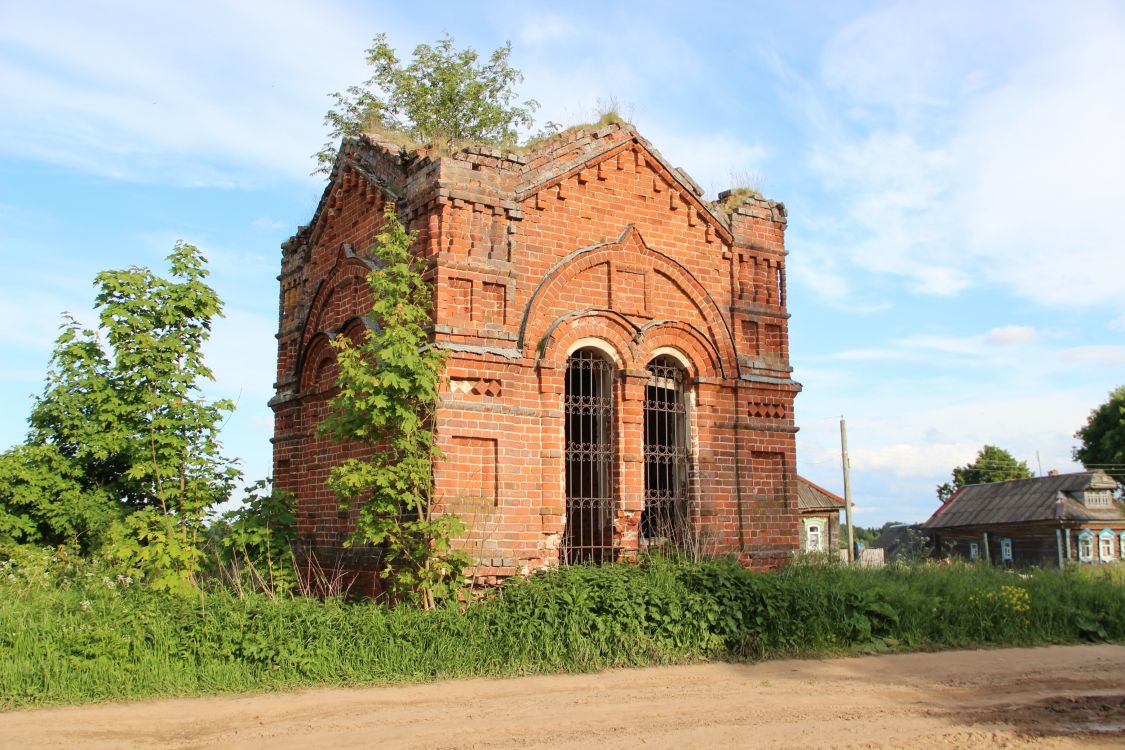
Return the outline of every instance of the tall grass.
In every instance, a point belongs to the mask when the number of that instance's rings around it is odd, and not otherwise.
[[[495,597],[477,604],[426,611],[361,602],[236,595],[223,589],[185,600],[152,593],[123,580],[87,574],[73,576],[63,585],[0,577],[0,704],[6,707],[276,689],[315,685],[356,685],[464,677],[588,671],[610,667],[678,663],[701,660],[815,656],[867,651],[1058,643],[1125,639],[1125,587],[1120,579],[1065,570],[1018,575],[981,565],[890,566],[882,569],[796,564],[777,574],[754,574],[728,562],[687,563],[655,559],[639,565],[565,568],[505,586]]]

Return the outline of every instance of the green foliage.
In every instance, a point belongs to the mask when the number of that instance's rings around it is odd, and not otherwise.
[[[229,496],[238,471],[221,455],[217,432],[234,405],[228,401],[206,402],[200,391],[200,382],[213,379],[201,353],[214,317],[221,314],[221,299],[204,281],[207,274],[201,253],[193,246],[178,242],[170,256],[170,279],[137,267],[99,273],[96,279],[99,322],[97,330],[82,329],[72,318],[66,317],[49,366],[44,390],[32,406],[27,443],[0,456],[0,541],[67,544],[88,552],[109,543],[108,556],[155,579],[161,588],[175,588],[196,571],[203,520],[209,509]]]
[[[1025,462],[1019,461],[1008,451],[992,445],[984,445],[972,463],[954,468],[952,481],[944,483],[936,488],[939,501],[943,502],[961,487],[969,485],[1031,478],[1033,475]]]
[[[247,494],[241,507],[225,514],[211,529],[222,529],[218,541],[221,561],[237,591],[247,587],[273,594],[291,593],[297,585],[297,575],[293,554],[293,545],[296,540],[296,509],[294,496],[286,491],[272,488],[268,480],[262,480],[247,489]]]
[[[417,594],[425,606],[432,606],[435,597],[449,596],[469,558],[451,547],[450,540],[465,529],[457,516],[430,514],[434,463],[442,458],[434,442],[431,424],[445,361],[444,353],[431,345],[426,328],[431,323],[432,291],[422,276],[422,265],[410,254],[415,237],[401,225],[392,203],[386,209],[383,227],[370,253],[377,267],[367,277],[374,304],[368,318],[375,326],[365,329],[358,343],[342,335],[333,342],[338,364],[338,392],[320,429],[338,439],[372,447],[369,457],[348,459],[331,471],[328,484],[343,507],[358,507],[355,542],[383,547],[382,575],[388,582],[393,596],[399,599]]]
[[[190,597],[197,587],[196,577],[203,555],[200,543],[201,528],[150,506],[133,512],[111,527],[104,550],[108,561],[118,570],[137,580],[142,580],[154,591]]]
[[[1082,443],[1073,450],[1073,457],[1089,469],[1102,468],[1118,482],[1119,486],[1125,486],[1125,386],[1120,386],[1109,394],[1107,401],[1096,409],[1092,411],[1085,425],[1076,432],[1075,436]]]
[[[203,593],[202,602],[162,595],[42,550],[30,550],[20,563],[0,562],[0,705],[12,706],[287,688],[305,685],[360,684],[582,671],[717,659],[779,658],[958,647],[1031,645],[1125,639],[1125,590],[1120,579],[1101,570],[1042,570],[1020,575],[979,564],[892,565],[877,569],[840,565],[795,564],[778,574],[749,573],[731,560],[699,563],[650,559],[635,565],[571,566],[512,582],[481,603],[424,610],[373,603],[268,596],[252,593],[239,597],[226,588]],[[45,568],[54,584],[27,585],[23,570]]]
[[[201,518],[211,506],[228,498],[238,473],[220,453],[218,430],[234,406],[229,400],[208,403],[200,392],[200,382],[214,379],[203,358],[203,346],[210,336],[212,319],[221,315],[222,303],[216,292],[203,282],[208,274],[202,254],[193,246],[178,242],[169,259],[172,279],[164,279],[143,268],[101,272],[97,278],[101,328],[114,354],[113,381],[125,412],[117,417],[128,429],[128,451],[131,461],[124,477],[132,484],[131,493],[145,507],[159,506],[162,512],[184,519]]]
[[[77,548],[90,539],[101,539],[112,522],[120,516],[111,492],[96,486],[85,486],[84,478],[77,464],[63,456],[54,444],[19,445],[0,455],[0,544],[24,543],[39,544],[68,544]]]
[[[530,126],[538,103],[531,99],[515,105],[514,85],[522,81],[522,74],[509,64],[510,44],[499,47],[483,65],[472,48],[457,50],[448,33],[433,46],[424,44],[415,47],[412,61],[404,67],[386,40],[386,34],[378,34],[367,52],[367,63],[372,69],[372,77],[362,84],[332,95],[337,104],[325,115],[325,123],[330,129],[330,139],[316,156],[318,164],[317,172],[330,172],[336,156],[336,144],[341,136],[352,136],[375,128],[407,134],[415,141],[451,149],[466,141],[508,145],[515,144],[517,128]]]

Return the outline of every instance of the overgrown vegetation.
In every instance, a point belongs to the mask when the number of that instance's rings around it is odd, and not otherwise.
[[[749,573],[733,562],[690,563],[651,559],[638,565],[574,566],[510,583],[491,599],[464,607],[419,608],[249,594],[239,598],[228,589],[214,590],[200,600],[164,596],[121,577],[105,574],[94,564],[55,557],[47,550],[33,559],[9,560],[0,572],[0,705],[12,706],[290,688],[303,685],[384,683],[461,677],[570,672],[715,659],[755,659],[956,647],[1027,645],[1125,639],[1125,590],[1121,580],[1093,571],[1041,571],[1021,576],[983,565],[943,564],[889,566],[883,569],[795,564],[779,574]]]
[[[433,45],[418,45],[409,64],[403,66],[383,34],[378,34],[367,52],[367,62],[372,70],[372,77],[361,84],[331,95],[336,103],[324,117],[330,135],[324,147],[315,155],[318,165],[315,172],[329,173],[335,161],[337,145],[340,138],[374,130],[403,135],[420,145],[433,145],[447,152],[466,142],[515,145],[518,128],[531,126],[538,103],[533,100],[515,103],[514,86],[523,80],[522,73],[507,62],[512,48],[509,43],[494,50],[486,63],[480,63],[477,52],[471,48],[456,49],[452,38],[447,34]]]
[[[714,205],[728,216],[732,215],[748,198],[762,198],[760,190],[761,178],[757,173],[748,171],[732,171],[730,175],[730,187],[721,201],[716,201]]]
[[[228,498],[239,475],[234,463],[222,455],[217,433],[234,405],[228,401],[208,402],[200,387],[213,376],[203,359],[203,346],[209,338],[213,319],[221,314],[222,301],[205,280],[208,274],[202,254],[193,246],[179,242],[168,257],[171,272],[167,278],[140,267],[100,272],[95,280],[98,328],[86,329],[67,316],[54,349],[42,395],[36,399],[28,420],[30,428],[26,442],[0,455],[0,545],[23,544],[65,545],[76,553],[98,553],[114,561],[126,575],[145,580],[156,590],[193,591],[202,561],[204,522],[211,509]]]
[[[328,482],[342,508],[357,507],[358,511],[352,542],[380,547],[382,556],[380,574],[387,582],[393,600],[416,599],[428,609],[439,599],[452,595],[470,558],[452,546],[451,540],[465,530],[457,515],[431,513],[435,465],[442,457],[433,440],[432,421],[445,364],[444,352],[431,345],[426,328],[432,320],[432,288],[422,277],[422,264],[411,253],[416,237],[407,231],[396,216],[394,204],[387,205],[381,230],[370,252],[376,267],[366,276],[374,304],[368,317],[373,326],[364,329],[358,342],[341,334],[332,344],[338,360],[338,392],[320,429],[340,440],[370,447],[365,458],[348,458],[331,470]]]
[[[300,580],[295,564],[293,548],[296,541],[296,515],[295,498],[289,493],[273,488],[269,481],[262,480],[249,487],[240,507],[223,515],[211,523],[208,529],[208,543],[214,575],[239,596],[248,591],[261,592],[268,596],[286,595],[297,592],[300,583],[305,591],[310,588],[310,582]]]

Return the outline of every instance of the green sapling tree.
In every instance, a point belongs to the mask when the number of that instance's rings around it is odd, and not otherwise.
[[[411,254],[415,238],[398,220],[393,203],[386,207],[382,229],[370,252],[376,266],[366,277],[373,299],[369,326],[357,342],[341,335],[332,343],[338,360],[338,392],[320,429],[338,439],[370,447],[368,457],[347,459],[331,471],[328,483],[343,507],[357,507],[357,522],[352,542],[382,547],[381,576],[387,581],[390,594],[397,600],[416,599],[428,608],[459,585],[468,557],[450,544],[465,528],[457,516],[433,513],[434,465],[442,457],[435,443],[432,422],[445,363],[444,353],[433,346],[426,331],[432,320],[432,290],[422,276],[422,264]]]
[[[179,242],[169,256],[170,279],[139,267],[100,272],[96,278],[99,323],[96,330],[84,329],[68,316],[54,351],[43,392],[31,410],[27,442],[0,457],[0,515],[0,534],[16,542],[69,543],[85,550],[96,549],[160,590],[188,591],[194,587],[201,557],[203,522],[209,510],[228,498],[239,474],[233,462],[223,456],[217,434],[234,405],[228,401],[209,402],[200,391],[203,382],[214,378],[203,360],[203,346],[210,337],[212,319],[221,315],[222,301],[205,280],[207,272],[202,254],[194,246]]]

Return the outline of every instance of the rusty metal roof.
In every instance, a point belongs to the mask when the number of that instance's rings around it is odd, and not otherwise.
[[[1117,484],[1103,472],[1095,471],[1053,475],[1028,479],[965,486],[961,488],[923,524],[922,528],[940,528],[989,525],[1038,521],[1066,521],[1125,520],[1125,505],[1115,500],[1106,508],[1087,508],[1073,494],[1088,489],[1112,489]]]
[[[844,499],[798,475],[797,490],[798,510],[802,512],[809,511],[838,511],[846,504]]]

